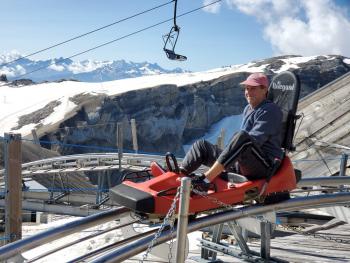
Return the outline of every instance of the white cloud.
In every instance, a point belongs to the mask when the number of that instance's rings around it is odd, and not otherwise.
[[[90,72],[105,65],[112,63],[110,62],[102,61],[84,60],[85,61],[74,62],[71,64],[70,64],[68,68],[75,74],[87,72]]]
[[[16,50],[12,50],[12,51],[0,55],[0,64],[5,63],[11,62],[12,61],[21,57],[21,54]]]
[[[225,0],[230,8],[235,8],[246,14],[257,18],[264,27],[264,38],[270,42],[276,54],[298,54],[308,56],[326,54],[338,54],[350,56],[350,19],[342,9],[331,0],[232,0]]]
[[[65,67],[62,65],[53,64],[48,67],[48,68],[53,70],[56,71],[61,72],[65,70]]]
[[[26,71],[21,65],[17,65],[14,67],[10,67],[4,66],[1,68],[0,69],[0,75],[3,74],[4,74],[8,77],[14,77],[20,75],[22,75],[26,73]],[[10,59],[9,61],[11,61]]]
[[[221,7],[221,3],[219,2],[208,6],[202,9],[205,11],[211,13],[217,13],[219,12]],[[216,1],[212,0],[204,0],[203,3],[203,5],[207,5]]]

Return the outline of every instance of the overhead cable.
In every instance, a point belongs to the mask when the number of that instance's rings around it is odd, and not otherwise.
[[[171,3],[175,1],[176,0],[172,0],[168,2],[154,7],[143,11],[128,17],[119,20],[107,25],[101,27],[82,34],[64,41],[58,43],[43,49],[34,52],[25,56],[22,56],[14,60],[1,64],[0,67],[2,67],[12,63],[32,56],[51,49],[55,47],[59,46],[72,41],[83,37],[101,30],[117,24],[126,21],[130,19],[154,10],[162,7]]]

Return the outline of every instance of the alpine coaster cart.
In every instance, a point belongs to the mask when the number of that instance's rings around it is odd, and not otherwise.
[[[254,199],[258,202],[265,204],[281,201],[289,198],[289,192],[296,188],[297,179],[296,172],[300,176],[294,169],[290,159],[286,153],[294,150],[293,140],[295,125],[297,118],[296,113],[300,88],[300,84],[298,78],[293,73],[286,71],[275,76],[273,79],[269,88],[268,98],[280,106],[283,112],[283,147],[285,155],[277,169],[273,167],[268,178],[250,181],[245,177],[239,174],[229,173],[224,176],[219,176],[212,182],[215,186],[206,193],[208,197],[212,197],[223,203],[230,205],[241,204],[248,200]],[[181,183],[180,178],[184,176],[179,171],[176,159],[171,153],[166,155],[167,170],[163,169],[160,165],[155,162],[151,162],[150,169],[149,180],[141,182],[135,182],[126,179],[120,184],[110,189],[110,198],[114,201],[121,205],[131,209],[145,218],[163,218],[167,213],[172,203],[177,190]],[[194,216],[200,213],[215,209],[220,208],[220,204],[200,195],[193,193],[190,198],[189,214]]]

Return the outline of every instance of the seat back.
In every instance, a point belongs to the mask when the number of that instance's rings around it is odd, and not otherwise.
[[[280,73],[273,77],[269,89],[268,95],[268,99],[272,101],[280,107],[283,113],[282,130],[282,147],[287,151],[292,151],[296,149],[293,145],[293,141],[295,126],[297,118],[296,114],[300,91],[300,82],[298,76],[291,72],[286,71]]]

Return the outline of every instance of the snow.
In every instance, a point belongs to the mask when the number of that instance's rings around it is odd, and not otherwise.
[[[225,131],[224,145],[227,145],[229,142],[234,133],[238,131],[240,127],[242,119],[242,114],[240,115],[234,115],[227,117],[224,118],[218,122],[214,124],[209,128],[209,132],[208,132],[202,137],[198,139],[204,139],[212,143],[212,144],[216,144],[218,136],[220,135],[222,129],[223,130]],[[187,145],[183,145],[183,148],[185,152],[187,152],[193,142],[191,142],[191,143]]]
[[[350,64],[350,59],[346,58],[348,59],[344,59],[343,62],[347,64]]]
[[[122,239],[122,235],[120,231],[116,230],[107,233],[66,248],[41,259],[35,262],[45,263],[54,262],[62,262],[62,258],[66,262],[88,253],[94,250]],[[45,244],[41,246],[28,251],[22,254],[24,258],[29,259],[35,257],[53,249],[82,238],[105,229],[113,227],[117,225],[117,221],[112,221],[107,223],[67,236]],[[77,217],[70,217],[51,222],[47,224],[24,225],[22,234],[24,238],[55,227],[77,220]]]
[[[316,59],[317,56],[310,56],[308,57],[293,57],[286,59],[281,59],[285,64],[282,65],[279,70],[274,70],[274,73],[279,73],[287,70],[291,68],[294,69],[296,69],[300,67],[296,64],[303,63],[305,63],[311,60]]]

